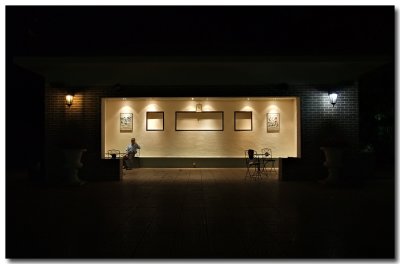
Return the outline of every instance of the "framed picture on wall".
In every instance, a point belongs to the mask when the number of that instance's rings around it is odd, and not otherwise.
[[[267,132],[279,132],[280,130],[280,114],[278,113],[267,113]]]
[[[234,131],[252,131],[252,111],[235,111],[234,114]]]
[[[131,113],[120,113],[120,131],[132,131],[133,127],[133,114]]]
[[[164,131],[164,112],[158,111],[156,112],[146,112],[146,131]]]
[[[175,111],[175,130],[178,131],[224,131],[224,111],[206,111],[202,112],[184,111]]]
[[[202,104],[196,104],[196,112],[202,112]]]

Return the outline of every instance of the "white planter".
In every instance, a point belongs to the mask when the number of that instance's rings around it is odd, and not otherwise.
[[[64,157],[64,168],[66,175],[66,184],[71,185],[81,185],[85,182],[81,180],[78,176],[79,169],[83,167],[83,164],[81,163],[81,159],[83,152],[88,151],[85,149],[63,149]]]
[[[340,175],[342,171],[343,163],[343,149],[339,147],[321,147],[320,149],[324,152],[326,160],[324,164],[328,169],[328,176],[325,180],[326,183],[336,183],[339,179]]]

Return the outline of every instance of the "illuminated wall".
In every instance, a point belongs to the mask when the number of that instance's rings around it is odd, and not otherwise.
[[[262,147],[270,147],[275,157],[298,157],[300,152],[300,132],[299,99],[294,97],[276,98],[255,98],[156,98],[152,99],[132,98],[102,98],[102,148],[103,158],[105,152],[110,149],[116,149],[125,150],[132,137],[136,138],[137,142],[142,148],[141,157],[243,157],[245,149],[252,148],[259,151]],[[201,111],[224,111],[223,132],[217,126],[214,131],[175,131],[175,111],[196,111],[197,104],[201,104]],[[252,111],[252,131],[234,131],[234,115],[234,111]],[[152,111],[164,111],[164,131],[146,131],[146,113]],[[267,113],[280,113],[280,132],[267,132]],[[132,131],[120,131],[120,113],[133,113]],[[237,127],[245,126],[246,121],[237,119]]]

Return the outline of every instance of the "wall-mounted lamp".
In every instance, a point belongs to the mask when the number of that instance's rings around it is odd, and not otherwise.
[[[73,98],[74,96],[70,94],[69,94],[67,95],[66,96],[66,104],[69,108],[71,106],[73,102]]]
[[[329,98],[330,102],[333,106],[334,108],[334,104],[335,106],[337,100],[337,96],[338,96],[336,92],[329,92]]]

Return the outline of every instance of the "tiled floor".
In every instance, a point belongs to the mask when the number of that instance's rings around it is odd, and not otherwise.
[[[275,179],[264,177],[261,181],[244,180],[245,170],[241,169],[134,169],[126,173],[122,182],[90,182],[80,187],[52,186],[45,187],[30,184],[24,180],[7,182],[6,219],[6,258],[79,258],[194,259],[200,258],[215,259],[250,259],[335,258],[339,259],[368,258],[394,258],[395,246],[394,180],[369,180],[358,186],[331,188],[315,182],[279,182]]]

